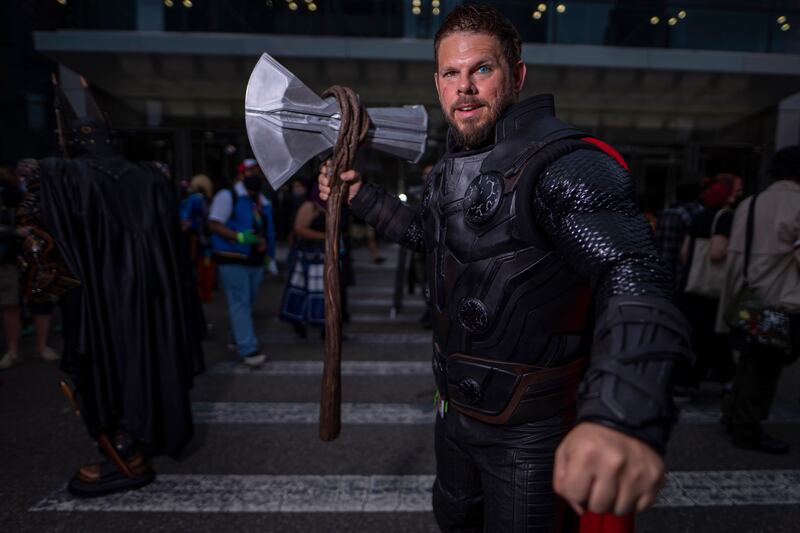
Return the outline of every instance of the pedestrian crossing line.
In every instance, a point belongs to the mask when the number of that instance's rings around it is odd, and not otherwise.
[[[195,423],[211,425],[216,424],[319,424],[319,403],[264,402],[193,402],[192,407]],[[425,425],[434,423],[435,411],[432,402],[428,404],[355,403],[341,403],[341,420],[343,424],[364,425],[368,424],[377,425],[395,424],[402,425]]]
[[[193,407],[194,419],[197,424],[317,424],[319,415],[319,403],[303,402],[194,402]],[[342,423],[358,425],[385,425],[389,424],[412,425],[426,425],[435,422],[433,404],[379,403],[342,403],[341,408]],[[679,419],[679,425],[717,425],[720,414],[718,408],[696,409],[683,410]],[[780,423],[800,423],[800,412],[776,406],[769,421]]]
[[[301,361],[293,360],[271,360],[260,367],[256,368],[249,367],[235,361],[227,361],[216,365],[207,373],[218,375],[251,375],[290,376],[321,376],[323,369],[323,361],[305,360]],[[432,375],[432,369],[430,360],[425,361],[342,361],[341,366],[341,376],[395,376]]]
[[[719,423],[721,415],[719,406],[715,406],[699,407],[691,405],[680,406],[679,423],[684,424],[706,424]],[[768,422],[777,423],[800,423],[800,411],[788,405],[775,404],[771,410]]]
[[[347,333],[342,341],[346,344],[348,343],[363,344],[419,344],[432,345],[432,334],[428,332],[426,333]],[[298,337],[293,334],[277,333],[275,334],[265,334],[260,337],[264,345],[284,344],[298,345]]]
[[[354,298],[349,300],[349,306],[357,307],[370,306],[392,307],[395,302],[391,299],[385,298]],[[403,307],[423,308],[427,305],[423,299],[404,299],[402,303]]]
[[[415,324],[420,322],[419,317],[420,316],[398,315],[392,318],[388,312],[377,314],[363,313],[351,314],[350,319],[351,323],[363,323],[408,324]]]
[[[420,315],[397,315],[392,317],[389,310],[378,313],[356,313],[350,315],[350,323],[359,323],[382,324],[392,325],[399,324],[416,324],[420,323]],[[270,321],[278,323],[287,323],[279,317],[273,317]]]
[[[348,287],[347,290],[349,295],[362,295],[366,294],[370,295],[374,294],[387,295],[395,295],[395,288],[391,286],[374,286],[366,285],[364,286],[358,286]]]
[[[194,513],[302,513],[317,512],[336,513],[431,512],[431,489],[434,479],[432,475],[167,475],[158,475],[154,483],[136,491],[121,493],[94,499],[74,498],[62,488],[49,495],[29,509],[34,512],[49,511],[74,512],[171,512]],[[663,508],[755,506],[760,505],[792,505],[800,503],[800,470],[736,470],[732,471],[681,471],[668,473],[665,486],[661,491],[656,506]]]
[[[353,265],[354,269],[367,272],[372,271],[393,271],[397,269],[397,264],[396,259],[394,261],[386,260],[383,264],[377,265],[371,262],[354,261]]]

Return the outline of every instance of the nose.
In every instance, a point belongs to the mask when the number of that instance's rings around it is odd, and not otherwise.
[[[471,95],[476,93],[475,86],[470,75],[467,73],[463,73],[459,76],[458,83],[458,93],[460,94]]]

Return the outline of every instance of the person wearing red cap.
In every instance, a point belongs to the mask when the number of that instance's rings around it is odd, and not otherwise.
[[[265,180],[255,159],[245,159],[238,167],[237,177],[233,187],[219,191],[214,197],[209,214],[209,228],[212,233],[211,248],[217,263],[222,284],[227,300],[232,336],[238,355],[243,363],[250,366],[258,366],[266,362],[266,355],[261,352],[258,338],[255,332],[252,317],[252,307],[263,278],[264,266],[275,258],[275,234],[271,202],[260,192]]]

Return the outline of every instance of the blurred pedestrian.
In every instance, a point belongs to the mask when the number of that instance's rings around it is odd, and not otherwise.
[[[680,256],[682,245],[694,218],[703,208],[699,198],[699,187],[694,184],[685,184],[678,187],[676,203],[668,208],[663,210],[658,218],[655,235],[657,246],[663,259],[672,272],[677,287],[682,285],[682,271],[683,263]]]
[[[0,360],[0,369],[7,369],[19,362],[19,343],[22,330],[22,322],[20,280],[20,274],[17,264],[17,258],[21,251],[20,240],[25,234],[25,230],[16,228],[16,211],[22,199],[23,191],[22,186],[25,179],[37,169],[37,162],[33,159],[24,159],[19,162],[14,172],[7,170],[0,178],[0,304],[3,310],[3,328],[8,350]],[[45,361],[57,361],[61,356],[47,344],[51,326],[53,307],[51,303],[31,303],[27,305],[32,315],[36,337],[35,354]]]
[[[696,360],[686,385],[696,386],[702,381],[710,378],[725,384],[733,378],[734,368],[731,350],[726,336],[715,332],[715,321],[723,279],[729,238],[733,216],[732,208],[742,194],[742,178],[732,174],[718,174],[700,195],[704,208],[695,215],[681,249],[681,259],[688,272],[684,290],[684,310],[692,326],[693,344]]]
[[[292,325],[299,338],[307,338],[306,325],[324,326],[324,294],[323,290],[325,229],[326,216],[324,204],[320,199],[318,185],[314,183],[307,198],[299,207],[296,213],[293,228],[294,239],[289,255],[287,279],[282,300],[280,316]]]
[[[213,197],[213,183],[206,174],[197,174],[191,180],[189,186],[189,194],[181,203],[180,213],[182,229],[187,236],[191,259],[194,264],[200,298],[203,301],[211,301],[213,296],[214,276],[215,267],[212,258],[208,222],[210,203]]]
[[[258,366],[264,363],[267,357],[262,350],[253,324],[252,309],[263,278],[265,266],[275,259],[275,235],[272,205],[261,192],[265,180],[255,159],[246,159],[239,166],[233,187],[218,191],[214,197],[209,213],[209,228],[212,234],[210,242],[228,304],[228,311],[233,343],[242,363],[251,366]]]
[[[794,362],[800,354],[800,146],[790,146],[777,152],[772,159],[769,170],[774,183],[757,195],[745,199],[735,212],[731,234],[726,275],[717,324],[720,331],[729,330],[722,318],[735,304],[742,291],[748,291],[763,305],[789,315],[791,350],[780,352],[768,346],[744,342],[738,345],[740,353],[730,402],[723,403],[723,420],[731,431],[731,442],[737,447],[773,453],[785,453],[790,448],[788,444],[767,434],[761,424],[768,418],[783,366]],[[748,260],[745,259],[749,216],[752,216],[752,235]]]

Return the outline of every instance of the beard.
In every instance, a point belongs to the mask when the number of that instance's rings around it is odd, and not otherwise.
[[[512,86],[508,84],[492,106],[484,100],[468,96],[461,98],[447,110],[443,109],[444,116],[450,128],[451,133],[456,144],[467,150],[476,148],[485,143],[492,132],[501,113],[515,102],[517,96]],[[471,118],[456,122],[455,118],[456,108],[466,105],[480,105],[489,111],[484,117]]]

